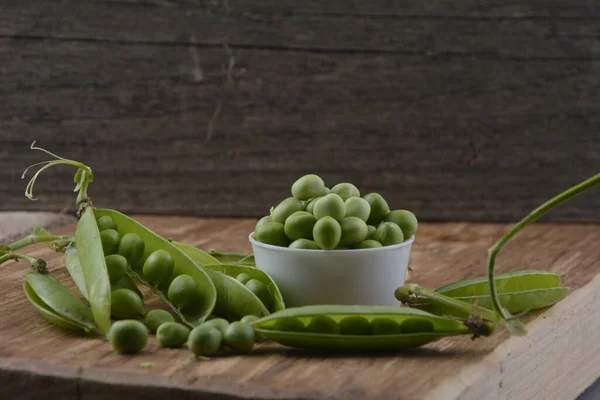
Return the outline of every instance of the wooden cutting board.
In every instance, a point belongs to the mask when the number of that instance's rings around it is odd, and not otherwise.
[[[537,224],[527,229],[500,254],[497,272],[525,269],[544,269],[558,273],[572,292],[556,306],[525,319],[529,333],[524,337],[510,337],[502,328],[491,337],[474,341],[467,337],[444,339],[419,349],[392,353],[330,354],[289,349],[272,343],[261,344],[250,355],[230,355],[204,360],[195,359],[188,350],[160,349],[154,336],[142,353],[134,356],[117,355],[102,338],[78,337],[65,333],[46,322],[27,302],[20,287],[28,266],[23,263],[8,263],[0,268],[0,398],[127,399],[353,399],[573,399],[600,376],[600,245],[600,226],[580,224]],[[451,223],[436,224],[421,224],[411,255],[412,281],[433,288],[460,279],[484,275],[487,248],[509,228],[504,224]],[[205,248],[245,252],[251,251],[246,235],[253,229],[254,219],[210,219],[144,216],[138,220],[164,236]],[[46,259],[54,276],[71,285],[60,254],[55,254],[42,244],[29,248],[29,254]],[[14,226],[22,231],[33,222],[57,222],[55,217],[23,218]],[[145,303],[150,307],[162,307],[158,299],[152,298]],[[61,233],[74,232],[73,224],[54,230]],[[7,216],[0,214],[0,226],[6,225]],[[6,243],[6,231],[0,241]]]

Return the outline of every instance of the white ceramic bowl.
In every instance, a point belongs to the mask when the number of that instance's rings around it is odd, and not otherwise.
[[[257,267],[270,275],[279,287],[287,307],[294,307],[317,304],[384,305],[399,305],[394,296],[395,289],[404,284],[409,261],[410,251],[415,236],[400,244],[378,248],[347,250],[319,250],[299,249],[275,246],[255,241],[253,231],[249,236]]]

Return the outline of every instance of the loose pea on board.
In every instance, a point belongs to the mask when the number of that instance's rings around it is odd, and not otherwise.
[[[223,333],[217,329],[212,327],[206,327],[202,325],[193,329],[190,333],[188,339],[188,348],[197,356],[212,356],[218,353],[221,347],[223,339]]]
[[[254,329],[251,325],[240,321],[236,321],[231,323],[224,332],[223,339],[225,345],[235,352],[246,353],[251,351],[256,341],[256,337]]]
[[[329,192],[328,191],[323,180],[317,175],[313,174],[309,174],[303,176],[294,182],[291,188],[292,195],[297,199],[302,200],[307,200],[314,197],[323,195]]]
[[[145,347],[148,339],[148,331],[144,325],[140,322],[135,320],[122,320],[114,323],[111,328],[108,337],[114,349],[121,354],[132,354],[137,353]]]
[[[168,322],[175,322],[175,318],[168,311],[159,309],[155,309],[148,312],[145,318],[145,323],[149,330],[154,333],[155,333],[161,324]]]
[[[205,322],[202,326],[204,327],[208,327],[215,328],[224,333],[227,328],[229,325],[229,321],[223,318],[214,318]]]
[[[183,325],[175,322],[167,322],[162,324],[161,324],[156,332],[156,336],[159,343],[161,347],[174,348],[180,347],[187,342],[190,333],[190,329]]]
[[[330,216],[325,216],[317,221],[313,229],[313,233],[314,239],[319,248],[327,250],[331,250],[338,246],[340,242],[342,231],[339,222]]]
[[[287,218],[295,212],[303,210],[303,206],[302,201],[294,197],[289,197],[285,199],[274,208],[271,215],[273,222],[284,224]]]
[[[469,334],[469,330],[461,321],[434,315],[407,307],[381,306],[334,306],[322,305],[291,308],[272,314],[252,323],[257,333],[262,337],[293,347],[329,350],[392,350],[418,347],[446,336]],[[372,325],[371,332],[361,329],[366,334],[342,334],[339,327],[342,321],[351,317],[362,317]],[[393,326],[401,332],[401,326],[404,321],[415,321],[410,323],[413,330],[419,329],[421,325],[425,332],[403,333],[394,332]],[[378,325],[377,330],[372,329],[374,322]],[[396,324],[378,322],[388,320]],[[338,328],[338,333],[335,333],[334,323]],[[327,330],[332,333],[321,333]]]

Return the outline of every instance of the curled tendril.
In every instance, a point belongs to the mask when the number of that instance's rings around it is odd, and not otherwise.
[[[53,166],[62,164],[77,167],[76,181],[77,185],[75,190],[80,192],[77,202],[80,203],[81,199],[87,200],[87,196],[86,192],[89,184],[93,180],[93,176],[91,168],[79,162],[61,157],[51,152],[40,147],[35,147],[35,140],[30,147],[31,150],[39,150],[51,156],[56,159],[36,163],[26,168],[21,177],[23,180],[31,168],[41,166],[28,182],[25,192],[25,196],[31,200],[36,200],[33,194],[33,189],[39,175],[45,170]]]

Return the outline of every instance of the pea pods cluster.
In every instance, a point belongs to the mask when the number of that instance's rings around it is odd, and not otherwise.
[[[252,322],[258,334],[265,338],[287,346],[310,349],[335,350],[394,350],[418,347],[446,336],[469,334],[469,330],[464,324],[457,320],[434,315],[423,311],[404,307],[380,306],[336,306],[319,305],[285,309]]]
[[[330,189],[326,187],[324,181],[318,175],[310,174],[298,179],[291,187],[292,196],[285,199],[272,209],[270,215],[260,218],[255,227],[255,240],[271,245],[314,250],[353,249],[370,248],[395,245],[411,238],[417,230],[418,222],[414,214],[407,210],[391,210],[385,199],[379,193],[369,193],[362,197],[356,186],[346,182],[337,184]]]

